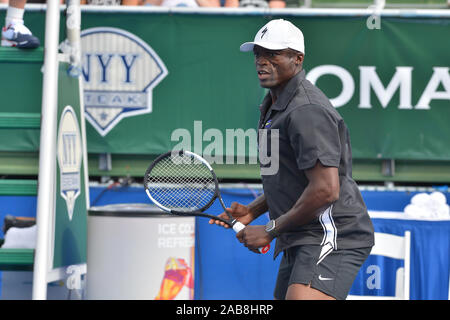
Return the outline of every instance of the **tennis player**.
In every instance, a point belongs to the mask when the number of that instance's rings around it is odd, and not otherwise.
[[[275,299],[345,299],[359,270],[369,254],[374,243],[374,230],[365,205],[356,183],[352,178],[352,158],[349,134],[346,124],[325,95],[305,78],[305,72],[302,67],[305,54],[304,39],[301,30],[286,20],[278,19],[269,22],[258,31],[253,41],[241,44],[240,51],[253,51],[258,79],[261,86],[269,90],[260,107],[259,130],[266,130],[268,137],[277,129],[279,154],[273,153],[267,139],[259,139],[259,148],[266,148],[273,159],[278,156],[279,170],[266,175],[262,164],[261,171],[264,194],[247,205],[234,203],[226,210],[246,226],[268,210],[271,220],[265,225],[250,225],[236,235],[238,240],[251,250],[255,252],[276,238],[274,257],[283,252],[274,293]],[[226,225],[216,220],[210,220],[211,224]]]

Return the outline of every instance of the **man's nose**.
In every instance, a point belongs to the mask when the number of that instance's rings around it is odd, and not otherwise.
[[[255,57],[255,61],[256,65],[264,65],[268,63],[268,62],[267,58],[261,55],[262,56],[259,56]]]

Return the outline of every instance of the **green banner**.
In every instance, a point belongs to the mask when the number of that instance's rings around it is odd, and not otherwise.
[[[258,85],[252,54],[239,52],[240,44],[253,38],[260,27],[273,18],[286,18],[304,31],[306,52],[304,66],[308,78],[324,91],[347,123],[350,130],[354,159],[450,160],[450,125],[450,85],[448,43],[450,32],[450,18],[443,16],[425,17],[382,15],[373,29],[368,27],[367,16],[303,15],[299,9],[293,13],[286,8],[286,15],[238,14],[222,14],[168,13],[143,10],[126,12],[111,10],[106,12],[82,11],[83,75],[87,124],[88,152],[93,153],[136,154],[159,154],[179,145],[191,145],[193,150],[206,152],[213,149],[216,154],[254,155],[256,146],[253,141],[259,114],[258,106],[266,92]],[[28,25],[38,34],[43,28],[43,12],[29,12],[26,17]],[[25,135],[20,143],[21,149],[36,150],[39,139]],[[233,141],[246,138],[248,149],[239,149]]]
[[[87,235],[87,210],[88,196],[87,177],[85,173],[86,159],[83,155],[85,140],[83,125],[83,118],[81,112],[79,79],[67,76],[68,63],[59,63],[58,89],[58,109],[56,185],[53,248],[53,269],[86,263]]]

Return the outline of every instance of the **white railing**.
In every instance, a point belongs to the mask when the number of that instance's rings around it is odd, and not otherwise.
[[[290,8],[281,9],[261,8],[226,8],[222,7],[212,8],[198,8],[176,7],[171,8],[167,7],[133,6],[107,6],[81,5],[81,13],[87,12],[112,13],[140,13],[144,14],[159,13],[177,14],[236,15],[265,15],[276,16],[280,15],[287,16],[369,16],[373,14],[373,10],[372,6],[367,8]],[[414,18],[418,17],[429,18],[446,18],[450,17],[450,9],[440,9],[406,8],[386,9],[387,4],[384,9],[380,11],[380,16],[385,17],[409,17]],[[26,12],[37,11],[45,11],[47,5],[43,4],[26,4]],[[0,10],[6,10],[7,4],[0,4]],[[60,11],[65,10],[65,5],[60,5]]]

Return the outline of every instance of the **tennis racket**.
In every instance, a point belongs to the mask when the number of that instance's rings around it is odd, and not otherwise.
[[[204,217],[221,221],[228,225],[237,233],[246,227],[245,225],[233,218],[227,210],[219,190],[217,178],[212,168],[208,162],[200,156],[192,152],[181,150],[168,152],[157,157],[151,164],[146,171],[144,178],[144,184],[145,190],[148,196],[154,204],[164,211],[175,215],[184,216],[197,216]],[[217,198],[228,216],[228,220],[217,216],[208,214],[204,212],[214,203]],[[262,253],[267,253],[270,248],[270,243],[266,246],[258,249]]]

